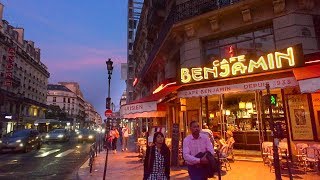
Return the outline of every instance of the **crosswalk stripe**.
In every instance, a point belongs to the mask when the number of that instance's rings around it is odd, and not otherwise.
[[[39,155],[35,156],[36,157],[45,157],[53,153],[60,151],[60,149],[55,149],[50,151],[49,151]]]
[[[66,151],[65,151],[55,156],[56,157],[62,157],[67,155],[73,152],[74,150],[75,149],[71,149]]]

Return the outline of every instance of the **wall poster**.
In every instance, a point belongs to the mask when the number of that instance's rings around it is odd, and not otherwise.
[[[288,102],[290,118],[290,122],[292,133],[292,139],[295,140],[314,140],[312,125],[310,113],[310,110],[308,102],[308,98],[307,94],[300,94],[298,95],[288,95]]]

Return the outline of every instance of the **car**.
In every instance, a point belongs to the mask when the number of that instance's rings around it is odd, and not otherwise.
[[[66,142],[70,140],[70,136],[69,132],[65,129],[55,129],[51,131],[45,136],[45,140],[43,141],[48,142],[52,141],[59,142]]]
[[[87,129],[83,129],[81,130],[80,130],[77,138],[78,140],[78,142],[95,142],[96,140],[96,131]]]
[[[8,150],[15,151],[20,151],[27,152],[35,148],[40,149],[42,145],[42,141],[40,135],[40,134],[37,130],[33,129],[23,129],[21,130],[16,130],[4,135],[0,141],[1,152]]]

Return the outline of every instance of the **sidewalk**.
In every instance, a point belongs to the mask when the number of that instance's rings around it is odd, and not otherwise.
[[[130,141],[129,152],[123,152],[119,151],[115,154],[109,151],[107,171],[106,175],[106,179],[113,180],[123,180],[142,180],[143,176],[143,164],[138,157],[138,154],[134,152],[135,148],[135,144]],[[270,172],[269,167],[264,165],[260,162],[237,161],[233,163],[230,163],[232,169],[226,172],[224,171],[222,174],[222,179],[239,180],[271,179],[271,180],[275,179],[274,172]],[[102,180],[103,178],[104,165],[105,161],[106,151],[102,151],[95,159],[91,175],[89,171],[88,161],[85,162],[80,168],[78,172],[78,180]],[[171,179],[184,180],[189,180],[187,169],[186,167],[173,167],[171,170]],[[294,179],[302,179],[313,180],[320,179],[319,173],[312,172],[308,172],[306,175],[302,172],[295,172]],[[282,179],[289,179],[287,175],[283,174]],[[214,179],[219,179],[215,177]]]
[[[143,177],[143,164],[135,151],[135,146],[134,142],[130,138],[128,147],[128,151],[122,152],[121,149],[120,142],[118,139],[117,153],[115,154],[109,150],[108,159],[107,169],[106,174],[106,178],[111,180],[117,179],[121,180],[124,179],[141,180]],[[103,178],[104,168],[106,156],[106,151],[103,150],[94,160],[93,168],[92,169],[92,173],[89,172],[90,168],[88,164],[89,164],[89,159],[82,165],[78,171],[78,180],[102,180]]]

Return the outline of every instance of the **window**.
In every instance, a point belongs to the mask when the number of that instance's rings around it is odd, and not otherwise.
[[[68,103],[70,103],[70,98],[68,98]]]
[[[53,102],[56,102],[56,97],[53,97]]]
[[[64,104],[66,102],[66,98],[64,96],[63,100]]]
[[[256,30],[252,32],[240,34],[235,36],[222,38],[223,39],[217,39],[211,40],[204,42],[204,51],[205,57],[209,62],[213,59],[217,59],[226,58],[239,55],[245,55],[249,57],[253,57],[262,55],[275,50],[275,46],[273,32],[271,27],[262,29]]]

